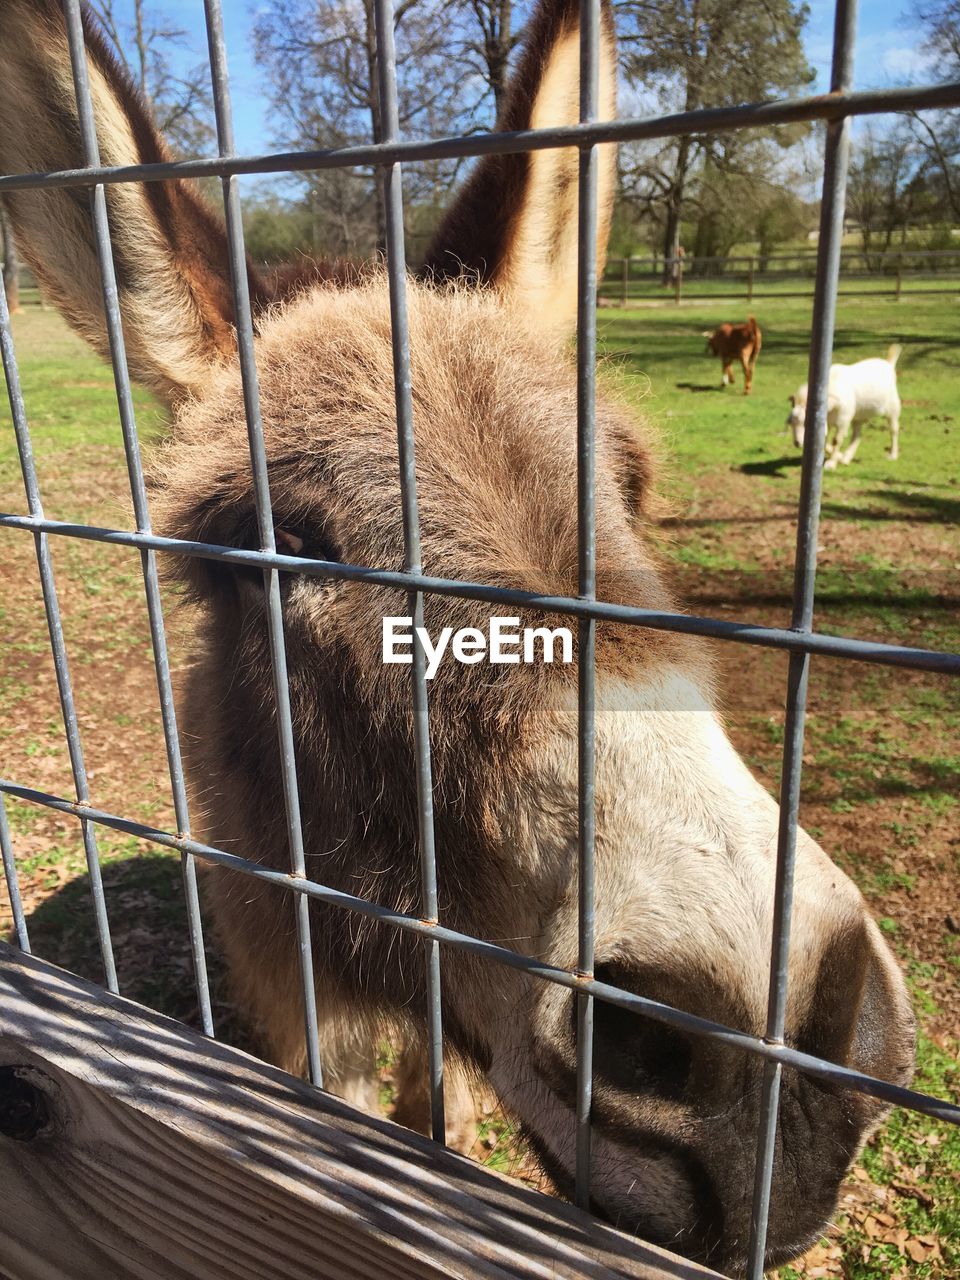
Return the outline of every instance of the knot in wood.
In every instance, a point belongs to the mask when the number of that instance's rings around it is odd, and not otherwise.
[[[31,1067],[11,1065],[0,1066],[0,1135],[19,1141],[31,1141],[50,1125],[52,1115],[49,1100],[36,1081],[37,1072]]]

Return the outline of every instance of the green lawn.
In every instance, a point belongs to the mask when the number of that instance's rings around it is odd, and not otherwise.
[[[54,311],[28,304],[13,320],[20,376],[47,515],[68,518],[99,503],[97,473],[113,477],[124,465],[112,371],[81,340],[69,331]],[[6,395],[0,397],[0,491],[13,510],[25,509],[15,443]],[[134,397],[141,436],[149,440],[163,424],[158,407],[150,395],[136,387]],[[69,482],[72,470],[82,477],[79,486]],[[108,484],[108,492],[122,495],[124,489]]]
[[[794,448],[784,430],[788,396],[806,379],[812,306],[811,299],[758,299],[750,308],[763,330],[763,344],[751,397],[741,396],[742,386],[720,390],[720,361],[705,354],[704,331],[725,320],[745,320],[748,311],[745,300],[643,309],[603,308],[599,321],[600,346],[614,372],[622,372],[624,391],[664,432],[673,463],[692,487],[702,465],[768,464],[785,455],[795,465]],[[939,514],[956,520],[960,510],[960,291],[940,297],[927,296],[902,300],[840,299],[835,330],[834,360],[846,363],[884,354],[893,341],[904,345],[897,369],[903,404],[901,460],[893,468],[882,455],[886,442],[882,429],[868,430],[855,466],[828,477],[826,498],[875,487],[885,492],[889,502],[906,501],[911,488],[943,494],[946,505]]]
[[[675,513],[664,525],[665,549],[691,610],[780,624],[787,620],[800,459],[784,429],[788,396],[806,376],[810,299],[757,299],[752,306],[765,334],[752,397],[720,387],[719,360],[705,356],[702,330],[747,316],[745,301],[599,312],[605,381],[649,420],[659,440],[661,482]],[[803,791],[803,823],[862,888],[909,975],[921,1021],[919,1088],[957,1096],[960,956],[958,797],[960,793],[960,682],[823,659],[813,663]],[[825,476],[817,625],[824,629],[960,651],[960,328],[956,295],[906,299],[840,299],[835,354],[846,361],[884,353],[890,341],[904,344],[899,378],[904,405],[899,463],[888,462],[884,428],[868,429],[854,466]],[[172,820],[139,565],[134,550],[51,539],[95,804],[160,825]],[[943,1280],[960,1275],[960,1134],[898,1112],[873,1141],[840,1204],[839,1231],[784,1276]],[[68,332],[53,312],[31,307],[15,318],[15,333],[46,511],[61,518],[129,524],[129,503],[111,371]],[[71,787],[30,538],[0,530],[0,770],[65,795]],[[103,831],[106,891],[115,920],[118,964],[124,992],[195,1019],[176,857]],[[82,853],[74,820],[15,802],[8,805],[36,951],[97,979]],[[779,653],[729,646],[717,653],[726,717],[736,743],[767,786],[776,790],[783,731],[784,661]],[[6,404],[0,405],[0,509],[25,510]],[[137,393],[140,427],[147,438],[161,425],[153,400]],[[232,1015],[214,964],[216,1017],[230,1035]],[[183,662],[174,645],[175,680]]]
[[[720,361],[704,354],[703,330],[747,317],[746,302],[600,310],[599,333],[608,385],[640,410],[659,438],[663,487],[675,501],[667,548],[692,609],[782,625],[788,622],[800,456],[784,429],[788,396],[806,379],[812,300],[757,299],[750,308],[763,329],[763,345],[751,397],[738,386],[720,390]],[[826,660],[813,661],[801,816],[808,829],[859,884],[908,972],[920,1021],[918,1088],[950,1097],[959,1092],[960,954],[956,904],[960,872],[960,682]],[[960,296],[893,299],[839,299],[834,359],[847,362],[885,353],[890,342],[900,342],[901,456],[895,464],[884,455],[889,436],[883,424],[867,428],[854,464],[824,475],[817,624],[823,630],[960,652]],[[960,1133],[898,1111],[871,1144],[840,1208],[839,1229],[797,1267],[783,1269],[784,1280],[825,1275],[860,1280],[960,1275]],[[778,656],[741,649],[720,655],[728,720],[739,747],[772,790],[778,785],[786,666]]]

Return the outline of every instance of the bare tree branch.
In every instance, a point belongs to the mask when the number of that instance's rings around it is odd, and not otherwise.
[[[189,33],[173,25],[143,0],[132,0],[132,20],[124,23],[118,15],[118,0],[91,0],[90,6],[99,21],[112,52],[150,106],[158,127],[177,153],[189,155],[209,151],[214,138],[212,97],[207,62],[202,62],[186,73],[180,74],[173,70],[178,50],[190,49]]]

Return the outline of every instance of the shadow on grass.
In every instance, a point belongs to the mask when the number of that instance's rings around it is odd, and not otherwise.
[[[925,524],[957,524],[960,520],[960,500],[949,498],[892,489],[877,489],[860,496],[876,498],[893,507],[866,507],[827,501],[822,503],[821,511],[824,516],[840,520],[847,520]]]
[[[689,382],[676,382],[677,389],[686,390],[697,393],[720,393],[724,391],[724,387],[713,384],[700,384]]]
[[[868,805],[882,799],[954,796],[960,781],[960,773],[952,761],[934,760],[918,757],[904,756],[897,759],[893,776],[876,776],[886,763],[864,762],[862,774],[856,774],[848,767],[842,773],[841,797],[844,803],[853,806],[861,804]],[[841,798],[837,793],[838,774],[835,765],[815,764],[806,771],[805,801],[809,803],[828,803]]]
[[[773,523],[795,523],[797,514],[795,502],[783,509],[768,514],[748,515],[738,514],[721,517],[699,517],[673,516],[665,517],[660,523],[663,528],[676,528],[687,529],[768,524]]]
[[[909,512],[909,516],[899,516],[919,522],[930,521],[953,523],[960,523],[960,499],[939,496],[914,492],[912,484],[908,490],[895,490],[889,491],[882,489],[871,491],[871,495],[894,503]]]
[[[846,591],[835,582],[827,581],[818,592],[819,613],[818,624],[822,628],[828,625],[840,635],[863,638],[864,611],[881,609],[894,618],[901,616],[904,630],[920,610],[929,615],[921,620],[928,625],[941,625],[960,609],[960,595],[909,588],[895,595],[896,582],[886,588],[879,584],[874,590],[854,583]],[[687,588],[684,599],[688,607],[702,613],[725,607],[741,607],[746,611],[753,607],[789,608],[793,600],[793,582],[784,582],[782,587],[761,585],[758,576],[731,574],[717,590],[692,585]],[[678,581],[683,585],[686,579],[678,573]]]
[[[744,463],[739,468],[740,472],[747,475],[755,475],[782,478],[786,477],[789,469],[798,468],[801,464],[801,457],[800,452],[758,462]]]
[[[200,1030],[200,1021],[189,939],[180,858],[157,852],[105,860],[101,866],[120,994]],[[57,889],[31,909],[29,898],[25,904],[31,950],[39,957],[91,981],[102,984],[104,975],[95,923],[89,875],[83,873]],[[244,1025],[227,998],[225,971],[208,925],[205,929],[205,946],[216,1037],[249,1052],[258,1053],[255,1035]]]
[[[943,570],[915,571],[868,567],[853,565],[823,565],[818,572],[816,629],[828,634],[953,650],[956,644],[956,620],[960,606],[960,572]],[[791,568],[728,569],[683,564],[675,569],[675,580],[687,610],[700,615],[713,615],[723,609],[759,623],[781,625],[776,617],[757,616],[757,610],[790,611],[795,587]]]

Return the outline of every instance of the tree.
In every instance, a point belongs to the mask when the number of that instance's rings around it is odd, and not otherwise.
[[[19,289],[19,257],[12,231],[12,226],[5,207],[0,200],[0,248],[3,258],[2,277],[9,312],[13,314],[20,310]]]
[[[756,209],[753,231],[758,242],[759,270],[764,272],[769,257],[778,247],[801,236],[811,223],[811,207],[790,189],[778,186],[771,186],[762,194]]]
[[[374,0],[270,0],[259,9],[254,29],[255,50],[269,74],[279,145],[324,149],[383,139],[377,83]],[[404,136],[434,136],[492,126],[504,107],[510,62],[520,42],[531,0],[401,0],[394,12],[400,127]],[[376,174],[368,169],[323,171],[296,178],[306,188],[319,248],[338,254],[365,254],[384,244],[385,231],[380,203],[375,197]],[[425,244],[442,212],[459,160],[406,167],[405,188],[409,240]]]
[[[619,0],[617,11],[622,63],[628,83],[653,98],[657,109],[690,111],[728,103],[744,103],[797,92],[811,83],[815,75],[807,62],[800,37],[808,15],[807,5],[788,0],[742,0],[733,20],[727,0],[678,0],[670,6],[655,0]],[[715,136],[684,135],[656,148],[636,148],[625,166],[629,188],[638,199],[662,210],[662,248],[666,259],[676,256],[684,208],[697,167],[708,163],[717,171],[729,168],[744,145],[737,135]],[[799,136],[795,131],[785,136],[792,142]]]
[[[373,0],[270,0],[259,9],[254,28],[255,49],[270,78],[270,93],[277,123],[276,136],[279,144],[318,150],[384,140],[377,80],[376,41]],[[483,89],[465,93],[462,69],[452,51],[448,6],[441,0],[400,0],[394,13],[400,131],[407,136],[427,136],[469,126]],[[381,200],[377,198],[378,175],[368,168],[325,170],[298,180],[307,182],[310,200],[330,237],[325,248],[334,253],[363,254],[384,245],[385,231]],[[405,193],[416,202],[441,204],[457,166],[454,161],[410,166],[405,172]]]
[[[704,269],[710,274],[719,274],[722,264],[717,261],[697,267],[697,260],[725,258],[738,242],[751,238],[754,224],[754,206],[743,189],[750,184],[739,175],[717,167],[707,157],[698,176],[696,195],[691,202],[696,210],[692,249],[694,270]]]
[[[938,75],[946,80],[960,75],[960,0],[919,0],[913,5],[912,18],[920,24],[925,36],[922,48],[934,56],[938,66]]]
[[[464,38],[461,56],[467,67],[484,80],[489,87],[493,100],[494,118],[499,119],[505,102],[510,58],[522,38],[522,31],[518,29],[515,20],[517,7],[513,0],[466,0],[467,21],[464,27]]]
[[[936,113],[910,113],[914,139],[926,158],[927,165],[938,187],[947,212],[956,220],[960,220],[960,111],[950,110]],[[960,0],[916,0],[911,16],[925,34],[921,48],[933,57],[933,77],[944,81],[960,78]]]
[[[888,252],[896,230],[904,230],[911,220],[915,199],[922,184],[922,162],[910,132],[902,126],[881,136],[868,125],[857,140],[850,163],[847,190],[847,206],[850,214],[857,223],[865,256],[875,249]]]
[[[268,191],[244,200],[243,209],[244,237],[247,250],[254,262],[266,265],[287,264],[308,253],[314,253],[318,247],[315,242],[315,231],[311,209],[307,200],[285,201],[274,193]]]
[[[118,16],[119,4],[114,0],[91,0],[91,7],[99,20],[114,55],[148,104],[160,131],[178,154],[191,155],[208,151],[214,138],[212,94],[208,61],[203,61],[183,72],[174,69],[174,49],[189,48],[189,33],[169,22],[161,13],[153,12],[144,0],[132,0],[132,18],[128,23]]]

